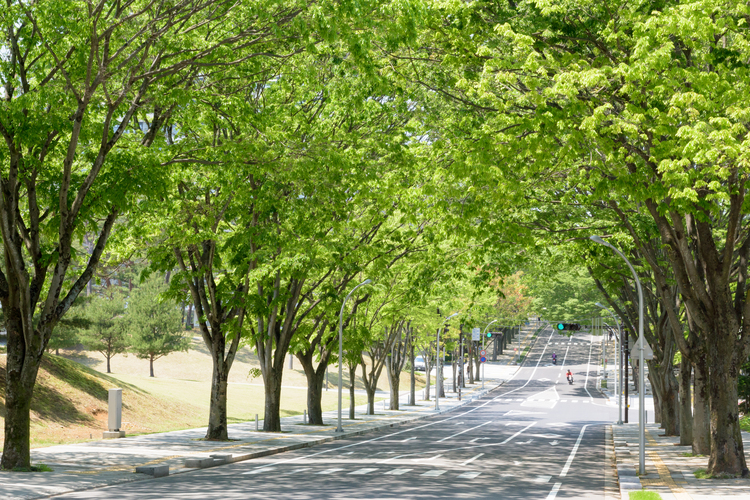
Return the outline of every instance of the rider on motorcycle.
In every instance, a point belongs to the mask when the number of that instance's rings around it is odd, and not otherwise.
[[[556,353],[553,352],[552,354],[552,358],[553,364],[556,364],[557,357]]]
[[[572,383],[573,380],[573,376],[571,371],[569,369],[566,374],[566,377],[569,382]]]

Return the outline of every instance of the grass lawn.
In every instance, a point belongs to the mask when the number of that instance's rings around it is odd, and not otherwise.
[[[640,491],[630,492],[629,495],[630,500],[661,500],[662,498],[658,493],[654,492],[647,491],[643,490],[645,491]]]

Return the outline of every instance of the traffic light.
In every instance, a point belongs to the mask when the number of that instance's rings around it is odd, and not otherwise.
[[[493,337],[493,333],[492,332],[488,332],[485,334],[488,339]]]
[[[564,330],[573,331],[577,331],[581,329],[581,328],[580,324],[574,324],[558,323],[555,328],[559,331],[566,331]]]

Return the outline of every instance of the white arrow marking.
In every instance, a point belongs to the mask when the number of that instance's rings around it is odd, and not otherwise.
[[[415,437],[412,437],[405,439],[400,442],[406,442],[411,440],[415,440],[417,438]]]
[[[550,442],[550,445],[555,446],[560,443],[556,440]]]
[[[517,444],[530,444],[534,441],[533,440],[529,440],[524,442],[520,442]]]
[[[530,436],[548,439],[551,439],[563,437],[562,435],[552,434],[532,434]]]

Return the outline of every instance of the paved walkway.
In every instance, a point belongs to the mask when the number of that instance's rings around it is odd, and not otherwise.
[[[229,442],[203,441],[207,428],[202,428],[75,444],[54,446],[32,450],[32,463],[48,465],[54,471],[34,473],[0,472],[0,499],[33,499],[128,482],[153,479],[150,475],[135,472],[136,467],[166,465],[171,475],[189,472],[200,466],[211,466],[251,459],[310,446],[428,417],[460,407],[502,384],[516,373],[518,367],[512,363],[511,355],[505,355],[495,363],[486,366],[485,390],[480,381],[463,389],[461,402],[457,394],[447,391],[451,384],[446,384],[446,398],[440,400],[440,413],[434,410],[434,401],[418,401],[416,406],[402,406],[400,411],[385,410],[380,403],[376,404],[376,415],[365,415],[366,406],[357,407],[355,420],[342,420],[343,434],[335,433],[337,412],[324,412],[325,426],[312,426],[304,424],[302,415],[282,418],[282,431],[278,433],[257,432],[255,421],[229,425]],[[524,347],[533,340],[530,334],[522,338]],[[348,416],[348,410],[344,408],[344,416]]]

